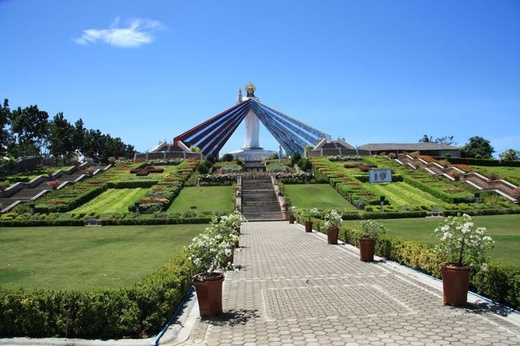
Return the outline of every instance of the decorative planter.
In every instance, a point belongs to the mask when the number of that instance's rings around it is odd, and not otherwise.
[[[338,243],[338,239],[339,229],[337,228],[329,228],[327,231],[327,236],[328,244],[332,244],[334,245]]]
[[[366,262],[371,262],[374,260],[375,246],[375,239],[369,238],[360,238],[359,241],[359,246],[360,260]]]
[[[289,222],[290,224],[294,224],[295,220],[295,216],[293,215],[289,215]]]
[[[471,268],[468,266],[460,266],[449,263],[444,263],[439,266],[442,275],[443,289],[443,301],[444,305],[459,306],[464,306],[467,302],[467,296],[469,288],[469,278],[471,274]]]
[[[200,317],[209,317],[223,314],[222,301],[222,287],[224,279],[224,273],[202,273],[194,276],[193,275],[192,282],[195,287],[199,306]]]
[[[305,231],[308,232],[312,232],[312,230],[313,222],[311,221],[305,221]]]

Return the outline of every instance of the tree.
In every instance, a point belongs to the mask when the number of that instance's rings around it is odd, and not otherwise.
[[[501,160],[508,161],[516,161],[520,160],[520,151],[519,151],[512,149],[508,149],[499,155],[501,159]]]
[[[475,136],[470,138],[467,144],[460,148],[461,153],[463,157],[476,158],[491,159],[492,155],[495,150],[491,145],[489,141],[479,136]]]
[[[447,136],[439,137],[436,139],[434,141],[432,136],[430,136],[424,135],[422,139],[419,140],[419,142],[428,143],[435,143],[447,145],[451,146],[456,144],[454,140],[454,136]]]
[[[24,158],[30,155],[39,155],[47,134],[48,124],[48,114],[44,111],[40,111],[36,105],[22,109],[19,107],[15,110],[11,112],[11,132],[16,141],[15,156]]]
[[[456,145],[456,143],[454,140],[454,136],[444,136],[436,139],[435,142],[436,143],[452,146],[452,145]]]
[[[73,138],[73,142],[76,150],[84,156],[87,157],[88,151],[87,151],[85,146],[86,140],[86,135],[87,131],[84,126],[83,120],[80,117],[80,119],[76,121],[74,129]]]
[[[426,143],[433,142],[433,138],[431,136],[423,135],[423,138],[418,141],[421,142]]]
[[[74,136],[75,128],[64,118],[63,113],[59,112],[49,124],[49,132],[47,137],[49,152],[57,159],[70,159],[74,154],[77,148],[74,142]]]
[[[11,136],[8,128],[10,125],[11,113],[9,105],[8,99],[4,99],[3,107],[0,103],[0,155],[3,156],[7,153],[7,148],[10,144],[12,140],[12,136]]]

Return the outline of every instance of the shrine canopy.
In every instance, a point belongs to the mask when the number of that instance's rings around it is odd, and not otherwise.
[[[174,147],[180,147],[187,150],[193,146],[198,147],[202,154],[206,156],[210,154],[215,157],[219,156],[220,151],[233,134],[249,112],[253,112],[259,120],[271,134],[283,149],[287,155],[292,155],[297,152],[302,153],[307,145],[315,146],[319,142],[324,139],[330,140],[330,135],[268,106],[262,103],[259,99],[252,97],[238,103],[232,107],[185,132],[175,137],[173,141]]]

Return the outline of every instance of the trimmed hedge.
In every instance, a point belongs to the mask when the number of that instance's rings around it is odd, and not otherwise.
[[[453,164],[464,164],[476,166],[497,166],[516,167],[520,167],[520,161],[511,161],[497,160],[485,159],[463,158],[451,158],[453,157],[446,158],[444,157],[440,158],[440,157],[436,160],[446,160]]]
[[[166,214],[155,214],[148,218],[137,218],[133,215],[125,214],[121,214],[118,218],[114,213],[107,218],[102,217],[100,221],[102,225],[153,225],[176,224],[201,224],[210,223],[212,215],[202,216],[193,216],[189,215],[173,216]],[[61,219],[24,219],[0,220],[0,226],[5,227],[23,227],[68,226],[84,226],[86,221],[89,217],[84,217],[76,219],[67,218]],[[99,218],[99,214],[91,217]]]
[[[182,252],[154,272],[150,274],[130,288],[107,290],[97,290],[85,292],[76,291],[10,290],[0,288],[0,337],[58,337],[95,339],[122,338],[140,338],[152,336],[158,333],[191,288],[191,277],[193,273],[193,267],[186,253]]]

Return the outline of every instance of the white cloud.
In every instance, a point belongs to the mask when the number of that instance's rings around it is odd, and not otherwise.
[[[108,29],[90,29],[84,30],[83,35],[80,37],[73,40],[80,45],[87,45],[97,43],[104,43],[121,48],[137,48],[143,45],[152,43],[154,39],[153,33],[160,30],[164,29],[164,26],[158,21],[146,19],[132,19],[124,26],[119,26],[120,19],[117,17]]]

